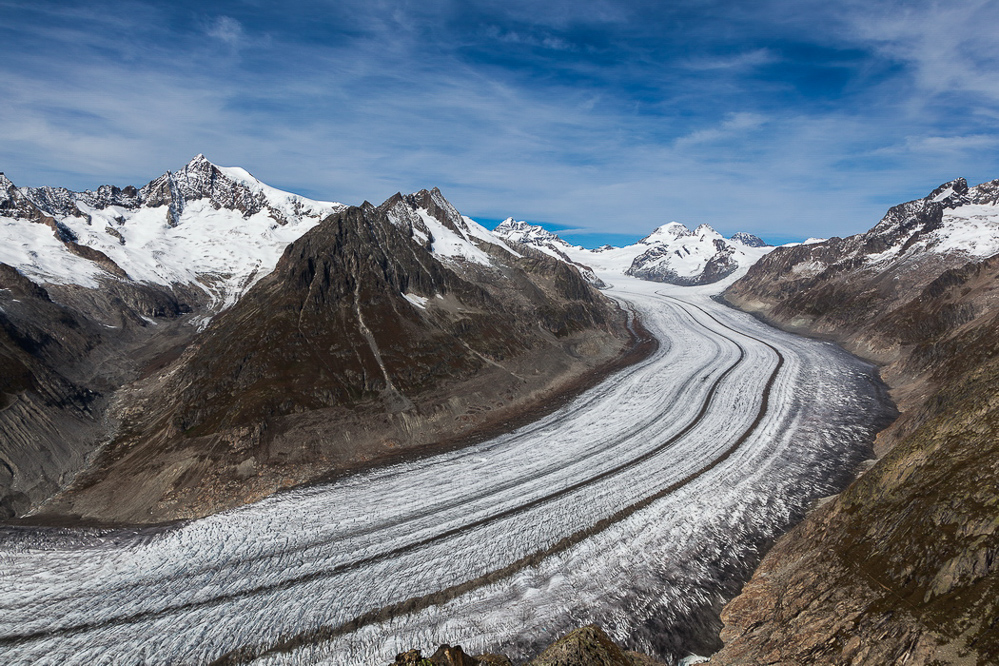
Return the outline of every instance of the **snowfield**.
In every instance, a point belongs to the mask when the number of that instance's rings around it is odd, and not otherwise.
[[[839,491],[856,465],[870,455],[870,444],[888,411],[873,369],[830,344],[784,334],[710,299],[722,286],[684,289],[607,274],[610,294],[635,311],[661,344],[652,357],[617,373],[547,418],[477,446],[368,472],[322,486],[297,489],[233,511],[170,528],[113,531],[4,528],[0,535],[0,662],[7,664],[201,664],[228,656],[232,663],[383,665],[404,649],[459,643],[471,654],[492,649],[522,659],[571,628],[598,621],[615,640],[670,660],[711,650],[720,605],[749,576],[768,540],[782,531],[817,498]]]

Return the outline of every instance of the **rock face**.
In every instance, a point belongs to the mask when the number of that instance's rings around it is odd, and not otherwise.
[[[655,666],[660,663],[643,654],[623,650],[612,641],[601,628],[595,625],[589,625],[571,632],[558,640],[529,662],[527,666]]]
[[[473,657],[465,654],[460,646],[441,645],[430,658],[423,658],[420,650],[411,650],[397,655],[395,661],[389,666],[512,666],[511,662],[504,656],[487,654]]]
[[[99,521],[149,522],[204,515],[263,497],[281,488],[438,446],[469,441],[542,404],[619,358],[630,342],[622,312],[586,284],[572,267],[544,256],[526,257],[490,239],[490,233],[458,213],[436,189],[340,210],[287,246],[274,271],[255,284],[235,304],[214,317],[177,358],[152,369],[128,388],[127,398],[117,407],[122,423],[91,469],[45,507],[41,515],[76,516]]]
[[[509,241],[533,247],[562,260],[577,265],[585,275],[591,275],[593,270],[621,273],[652,281],[681,285],[698,285],[714,283],[727,277],[740,268],[748,267],[771,249],[760,238],[740,231],[730,239],[725,239],[708,225],[702,225],[693,231],[681,224],[674,222],[662,226],[634,245],[618,248],[609,246],[596,250],[590,250],[567,243],[556,235],[538,226],[515,221],[511,218],[500,224],[493,232]]]
[[[838,497],[825,504],[775,545],[742,593],[723,611],[725,648],[710,661],[718,664],[885,663],[932,664],[989,664],[999,662],[999,404],[999,230],[998,181],[969,188],[962,179],[945,184],[925,198],[892,208],[880,223],[864,235],[773,251],[727,291],[724,298],[788,328],[828,336],[881,363],[903,416],[879,436],[876,448],[882,459]]]

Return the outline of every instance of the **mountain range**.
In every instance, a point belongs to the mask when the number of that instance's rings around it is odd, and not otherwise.
[[[474,440],[504,423],[558,404],[558,396],[586,386],[636,348],[637,341],[621,309],[589,286],[572,267],[538,252],[518,251],[458,211],[435,189],[354,207],[313,201],[268,187],[240,169],[217,167],[200,155],[180,170],[165,174],[141,188],[106,187],[80,193],[54,188],[17,188],[4,177],[0,210],[0,362],[4,366],[0,431],[4,432],[2,506],[7,517],[34,511],[34,519],[151,522],[203,515],[265,496],[278,489],[421,450]]]
[[[594,250],[572,245],[541,227],[509,218],[494,229],[494,233],[508,241],[528,245],[559,259],[574,264],[592,282],[599,284],[595,271],[628,275],[652,281],[689,286],[715,283],[733,274],[740,267],[747,268],[772,248],[756,236],[743,232],[737,233],[727,240],[708,225],[702,224],[692,231],[680,223],[672,222],[659,227],[637,243],[620,248],[607,246]]]

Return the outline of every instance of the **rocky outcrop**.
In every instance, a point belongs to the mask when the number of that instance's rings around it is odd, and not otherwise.
[[[524,666],[666,666],[650,657],[637,652],[624,650],[614,643],[598,625],[587,625],[571,632],[560,638]],[[430,658],[422,658],[420,650],[412,650],[399,654],[391,666],[513,666],[504,655],[488,654],[468,657],[459,646],[451,647],[443,644]]]
[[[411,650],[397,655],[395,661],[389,666],[512,666],[511,662],[505,657],[501,655],[487,654],[473,656],[466,655],[460,646],[441,645],[430,657],[424,659],[420,650]]]
[[[662,666],[659,662],[639,653],[623,650],[612,641],[601,628],[595,625],[589,625],[573,631],[558,640],[529,662],[527,666]]]
[[[943,185],[926,198],[894,207],[874,229],[858,236],[774,251],[724,294],[729,301],[794,330],[824,335],[880,362],[903,415],[877,439],[878,462],[840,495],[827,502],[775,545],[743,592],[723,611],[725,649],[712,657],[711,664],[855,664],[886,663],[928,664],[989,664],[999,662],[999,510],[995,489],[999,486],[999,335],[999,256],[976,256],[965,241],[970,239],[979,253],[989,252],[999,234],[999,209],[995,208],[996,181],[972,188],[961,180]]]
[[[748,247],[755,247],[757,248],[769,246],[766,242],[757,236],[746,232],[737,232],[730,237],[730,240],[741,244]]]

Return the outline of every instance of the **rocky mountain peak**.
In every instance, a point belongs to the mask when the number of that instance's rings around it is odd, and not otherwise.
[[[941,204],[946,208],[954,208],[969,203],[968,193],[969,189],[966,179],[961,177],[941,185],[930,193],[925,199],[932,202]]]
[[[422,209],[450,230],[463,236],[467,234],[467,227],[461,215],[457,210],[444,196],[438,188],[434,187],[430,190],[423,189],[415,193],[403,196],[404,200],[414,209]]]
[[[770,245],[757,236],[746,232],[737,232],[731,236],[730,240],[740,243],[748,247],[768,247]]]
[[[699,237],[707,237],[720,239],[722,238],[721,234],[708,224],[705,223],[698,226],[693,233]]]
[[[568,245],[565,241],[555,234],[537,225],[533,225],[523,221],[517,221],[511,217],[505,220],[494,229],[494,233],[508,240],[514,242],[538,245]]]
[[[282,225],[288,224],[290,218],[306,216],[315,217],[328,214],[326,207],[315,208],[315,203],[298,196],[276,190],[265,185],[243,169],[219,167],[200,154],[178,171],[167,173],[152,181],[138,191],[137,199],[142,205],[152,207],[168,206],[168,225],[174,226],[178,225],[184,209],[192,201],[207,199],[216,210],[223,209],[238,211],[246,218],[266,210],[273,220]]]
[[[0,172],[0,216],[16,219],[29,219],[36,220],[43,216],[40,210],[4,175]]]
[[[926,235],[941,228],[943,224],[945,210],[959,208],[973,202],[970,190],[964,178],[959,178],[940,185],[924,198],[897,205],[891,208],[877,225],[864,235],[865,240],[864,253],[873,254],[883,252],[893,246],[902,246],[904,250]],[[982,195],[987,196],[984,189]]]
[[[999,179],[991,181],[985,182],[970,188],[968,193],[971,204],[982,205],[999,205]]]

